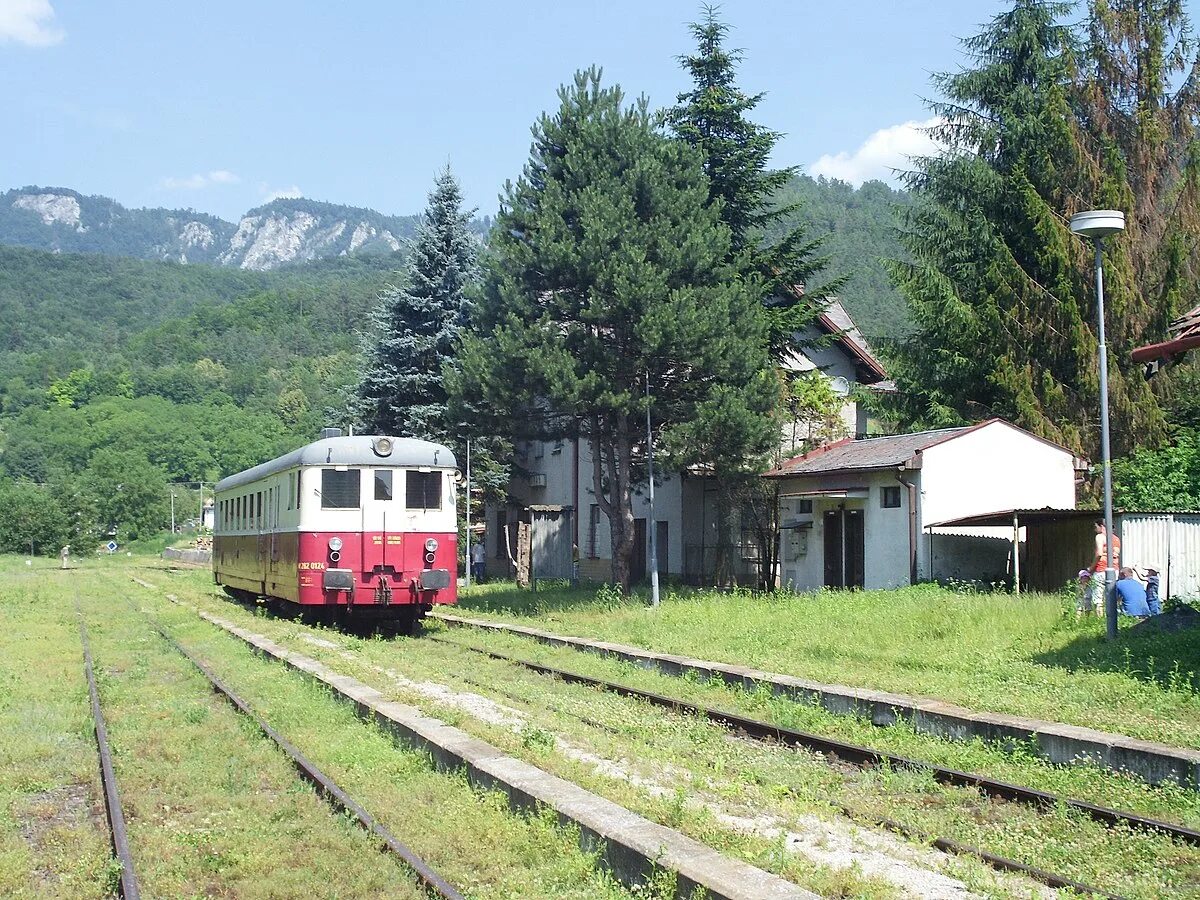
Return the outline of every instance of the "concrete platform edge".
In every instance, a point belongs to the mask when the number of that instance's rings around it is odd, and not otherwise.
[[[1137,776],[1151,784],[1172,783],[1200,791],[1200,751],[1182,748],[1089,728],[1007,714],[979,712],[934,699],[811,681],[807,679],[671,654],[658,653],[627,645],[544,632],[533,628],[436,612],[430,615],[449,624],[518,634],[552,646],[565,647],[615,658],[677,677],[689,672],[751,690],[766,686],[776,694],[821,707],[834,714],[860,716],[881,727],[906,720],[918,731],[953,740],[978,739],[1003,745],[1027,744],[1050,762],[1069,765],[1092,765]]]

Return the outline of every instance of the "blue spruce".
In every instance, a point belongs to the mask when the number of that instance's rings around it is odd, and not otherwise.
[[[467,227],[474,210],[464,210],[461,190],[448,166],[438,176],[412,245],[403,285],[386,288],[373,315],[373,327],[364,340],[363,365],[357,390],[356,411],[360,425],[370,432],[441,441],[449,440],[453,430],[447,420],[443,365],[454,360],[461,332],[467,318],[468,295],[478,278],[478,243]]]

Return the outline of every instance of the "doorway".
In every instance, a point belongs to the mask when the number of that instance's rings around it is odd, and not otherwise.
[[[831,588],[863,588],[865,581],[865,541],[864,510],[840,507],[832,510],[826,510],[823,517],[824,531],[824,564],[825,586]]]
[[[668,571],[669,549],[669,520],[658,520],[656,524],[655,543],[657,567],[660,577],[665,577]]]
[[[647,522],[646,518],[635,518],[634,525],[633,548],[630,573],[632,579],[639,581],[648,577],[648,545]]]

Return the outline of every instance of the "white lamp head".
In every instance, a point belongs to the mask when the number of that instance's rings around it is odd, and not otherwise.
[[[1091,210],[1077,213],[1070,218],[1070,230],[1075,234],[1089,238],[1102,238],[1123,231],[1125,226],[1125,218],[1123,212],[1116,210]]]

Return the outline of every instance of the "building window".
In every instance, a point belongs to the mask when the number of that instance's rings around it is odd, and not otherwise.
[[[321,469],[321,504],[323,509],[352,509],[360,507],[360,493],[361,483],[360,470],[356,469],[337,470],[333,469]]]
[[[406,473],[406,508],[411,509],[441,509],[441,490],[443,478],[440,472],[424,472],[411,470]]]
[[[589,520],[587,544],[587,554],[588,558],[594,559],[598,558],[598,536],[600,521],[600,509],[599,504],[591,504],[589,510]]]
[[[809,515],[813,513],[813,500],[810,498],[803,498],[796,501],[796,513],[800,515]]]
[[[393,499],[393,472],[390,470],[375,470],[374,475],[374,499],[379,500],[388,501]]]
[[[900,508],[901,504],[901,491],[899,486],[886,486],[881,489],[881,507],[886,508]]]

